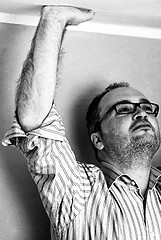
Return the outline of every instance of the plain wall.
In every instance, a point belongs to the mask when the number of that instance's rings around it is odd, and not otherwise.
[[[89,141],[86,127],[85,116],[88,104],[96,94],[103,89],[110,83],[117,81],[127,81],[135,88],[141,91],[152,101],[161,104],[160,92],[161,90],[161,41],[135,38],[73,32],[67,32],[63,45],[65,51],[64,60],[62,65],[60,78],[57,89],[56,102],[65,124],[67,135],[79,161],[88,162],[95,162],[93,150]],[[26,165],[26,161],[18,150],[12,147],[6,148],[0,145],[0,240],[46,240],[50,239],[49,221],[43,207],[38,194],[37,189],[30,176]],[[0,24],[0,122],[1,124],[0,135],[2,139],[5,132],[11,124],[14,111],[14,98],[16,82],[20,75],[21,69],[30,45],[35,28],[16,25]],[[157,152],[154,161],[154,166],[161,166],[161,150]],[[160,127],[161,125],[161,115],[159,115]]]

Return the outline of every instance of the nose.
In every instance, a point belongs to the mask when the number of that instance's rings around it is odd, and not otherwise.
[[[136,109],[136,110],[133,115],[133,119],[135,120],[140,119],[144,119],[148,117],[148,115],[144,110],[137,106]]]

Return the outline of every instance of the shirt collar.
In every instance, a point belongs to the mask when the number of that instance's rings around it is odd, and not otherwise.
[[[103,172],[105,177],[108,188],[110,188],[110,187],[116,180],[117,179],[125,174],[123,174],[123,173],[112,165],[108,163],[104,162],[102,162],[100,168]]]
[[[149,189],[151,189],[158,183],[161,188],[161,171],[154,167],[151,168],[149,183]]]
[[[102,162],[100,168],[103,172],[107,183],[108,188],[110,188],[113,183],[119,178],[120,178],[124,179],[121,177],[126,176],[127,178],[127,183],[130,179],[131,182],[133,180],[127,175],[123,173],[115,167],[112,165],[108,163],[104,162]],[[149,182],[149,189],[152,189],[158,182],[160,186],[161,188],[161,171],[160,171],[156,168],[155,167],[151,167]]]

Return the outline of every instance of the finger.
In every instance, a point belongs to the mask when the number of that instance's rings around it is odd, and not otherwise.
[[[84,8],[80,7],[82,8],[79,7],[75,7],[78,9],[82,11],[82,12],[86,12],[87,13],[92,11],[93,12],[91,9]]]
[[[82,22],[84,18],[84,21],[87,21],[92,19],[95,14],[96,13],[92,10],[88,9],[78,9],[81,10],[82,14]]]

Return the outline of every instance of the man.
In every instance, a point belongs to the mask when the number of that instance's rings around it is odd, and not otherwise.
[[[61,118],[56,110],[53,99],[57,76],[57,67],[64,30],[67,25],[71,24],[76,25],[82,22],[89,20],[93,17],[94,12],[70,7],[47,7],[43,8],[40,21],[33,40],[30,52],[23,68],[17,91],[16,104],[16,118],[11,128],[7,133],[3,141],[4,145],[12,144],[20,148],[27,160],[29,170],[38,188],[45,209],[50,219],[52,232],[56,233],[57,239],[83,240],[131,240],[157,240],[161,239],[161,231],[160,227],[161,217],[161,172],[151,166],[153,156],[160,146],[160,136],[157,118],[159,108],[157,104],[152,103],[141,93],[132,88],[126,83],[112,84],[101,94],[95,98],[88,109],[87,120],[90,137],[96,152],[97,158],[100,162],[100,169],[93,165],[84,164],[77,161],[67,140]]]

